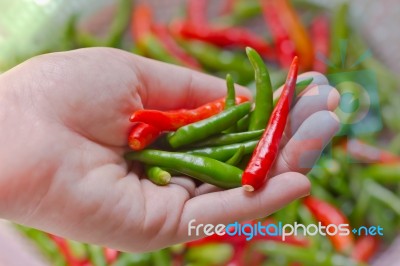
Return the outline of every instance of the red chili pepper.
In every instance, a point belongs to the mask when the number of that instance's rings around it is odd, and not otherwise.
[[[315,51],[314,54],[313,70],[323,73],[327,73],[328,64],[322,60],[327,60],[329,56],[330,34],[329,21],[326,16],[321,15],[314,18],[311,25],[311,35]]]
[[[189,0],[187,5],[188,7],[188,19],[190,23],[197,27],[201,27],[207,24],[207,17],[206,10],[207,4],[206,0]]]
[[[375,255],[379,248],[380,244],[380,240],[377,236],[373,236],[369,235],[367,236],[362,236],[358,239],[357,239],[353,250],[351,254],[351,258],[358,262],[363,262],[368,263],[369,260]]]
[[[134,39],[138,46],[143,49],[146,45],[146,40],[151,33],[152,17],[152,12],[149,6],[145,4],[141,4],[136,6],[133,10],[131,26],[131,35]]]
[[[400,162],[400,157],[390,152],[368,144],[360,140],[356,139],[351,139],[346,141],[345,146],[347,152],[354,158],[362,162],[369,163],[376,163],[391,164]]]
[[[153,126],[145,123],[139,123],[135,125],[134,126],[129,134],[128,139],[128,144],[133,150],[138,151],[143,149],[155,141],[159,136],[162,132],[159,128]]]
[[[184,38],[200,40],[213,44],[217,46],[222,47],[232,46],[237,47],[244,48],[248,46],[254,49],[263,56],[267,58],[274,58],[274,50],[267,41],[246,29],[237,27],[219,28],[213,28],[210,26],[197,27],[189,22],[176,21],[171,24],[171,29],[176,35],[184,37]]]
[[[67,265],[72,266],[81,266],[82,264],[86,262],[86,260],[84,261],[82,261],[74,257],[69,247],[66,239],[50,234],[48,234],[49,236],[54,242],[57,245],[60,252],[64,257],[67,263]]]
[[[106,259],[106,262],[110,265],[117,260],[120,253],[120,252],[114,249],[104,247],[104,255]]]
[[[157,24],[159,25],[153,25],[152,27],[153,31],[157,36],[164,46],[169,53],[177,59],[184,65],[194,69],[199,70],[201,69],[201,67],[197,60],[190,55],[183,49],[179,46],[169,32],[167,27],[163,25]]]
[[[134,112],[130,118],[130,122],[140,122],[155,126],[162,131],[173,131],[185,125],[199,121],[221,112],[224,108],[225,98],[221,98],[221,99],[208,103],[195,109],[186,109],[175,111],[171,111],[165,112],[157,110],[141,110]],[[245,97],[240,96],[235,98],[238,104],[249,100]]]
[[[345,215],[337,208],[329,203],[311,196],[309,196],[303,201],[305,205],[316,219],[316,220],[320,221],[323,226],[327,226],[331,224],[338,226],[341,224],[349,224],[349,222]],[[354,239],[351,234],[347,235],[340,235],[338,234],[332,235],[328,235],[336,251],[345,253],[349,253],[352,249],[354,245]]]
[[[267,175],[273,164],[278,154],[280,141],[282,137],[286,124],[295,90],[298,71],[298,58],[295,57],[290,68],[285,84],[278,102],[272,113],[266,129],[255,149],[249,163],[243,173],[242,178],[242,186],[247,191],[254,191],[261,187],[267,181]]]
[[[289,35],[282,22],[275,1],[261,1],[262,10],[264,19],[269,29],[274,40],[278,55],[278,59],[280,63],[284,68],[290,66],[292,59],[296,55],[296,51],[294,42],[290,39]]]
[[[277,10],[281,20],[288,34],[295,44],[297,55],[301,58],[301,62],[300,67],[303,69],[311,69],[314,61],[314,53],[313,44],[308,33],[296,11],[289,0],[272,0],[276,5]],[[265,2],[271,2],[269,1],[262,1]]]

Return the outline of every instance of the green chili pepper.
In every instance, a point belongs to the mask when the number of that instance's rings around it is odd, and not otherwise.
[[[107,263],[104,254],[103,248],[99,246],[91,245],[89,245],[87,246],[88,250],[89,258],[93,265],[100,266],[107,266]]]
[[[371,164],[371,165],[367,167],[362,170],[362,176],[368,177],[378,182],[382,183],[391,184],[395,184],[400,182],[400,165],[396,164]]]
[[[300,81],[296,83],[295,94],[294,98],[295,97],[304,91],[305,87],[306,88],[312,83],[313,79],[312,77],[311,77],[304,80]],[[279,97],[280,96],[276,95],[273,100],[273,104],[275,107],[279,99]]]
[[[244,146],[240,146],[239,148],[232,157],[225,162],[226,163],[233,166],[238,164],[242,159],[244,155],[245,150]]]
[[[152,181],[154,184],[162,186],[168,185],[171,179],[171,174],[165,170],[157,166],[146,166],[146,175],[150,181]]]
[[[249,127],[250,121],[250,116],[251,118],[250,114],[249,114],[245,116],[238,121],[236,127],[236,131],[239,132],[247,131]]]
[[[250,118],[249,130],[253,130],[264,129],[267,124],[273,108],[273,91],[269,74],[268,70],[264,62],[261,57],[253,48],[247,47],[246,50],[247,55],[254,70],[255,76],[256,85],[256,89],[255,106]]]
[[[152,253],[152,259],[153,265],[162,266],[167,266],[172,265],[171,260],[171,255],[169,250],[167,249],[161,249],[163,250],[156,251]]]
[[[242,170],[238,168],[216,160],[211,158],[184,153],[160,151],[161,150],[144,150],[140,152],[132,152],[125,155],[125,159],[140,161],[149,164],[156,164],[162,167],[170,168],[197,179],[201,181],[215,185],[222,188],[232,188],[241,186],[241,180]]]
[[[113,265],[114,266],[128,266],[126,265],[133,266],[145,266],[152,265],[151,262],[152,257],[151,253],[143,253],[139,254],[127,253],[121,253],[121,254],[118,259]]]
[[[186,41],[184,42],[180,41],[180,44],[205,67],[211,70],[235,72],[240,73],[240,76],[236,77],[241,79],[236,81],[240,84],[246,84],[251,81],[253,76],[253,72],[250,65],[243,54],[221,49],[213,45],[200,41]]]
[[[330,66],[329,71],[333,71],[337,68],[339,69],[343,69],[345,64],[344,60],[345,60],[343,53],[344,46],[348,40],[349,36],[348,9],[348,3],[344,2],[344,3],[340,5],[334,15],[333,20],[331,32],[331,45]]]
[[[129,24],[130,20],[131,13],[132,7],[132,0],[119,0],[117,10],[112,23],[110,27],[109,34],[107,40],[105,41],[106,45],[106,46],[115,47],[120,47],[123,36]]]
[[[263,134],[264,130],[256,130],[254,131],[249,131],[234,133],[224,134],[214,137],[208,139],[204,141],[197,143],[192,146],[196,147],[202,147],[219,146],[233,144],[245,142],[247,141],[259,139],[262,134]]]
[[[366,188],[368,192],[371,196],[372,197],[380,201],[385,204],[389,207],[399,216],[400,216],[400,198],[396,196],[393,192],[380,185],[374,181],[372,180],[366,180]]]
[[[180,128],[175,132],[171,133],[167,137],[171,147],[176,148],[193,143],[197,141],[202,140],[208,137],[219,133],[235,124],[238,120],[244,116],[249,113],[251,105],[249,102],[246,102],[223,111],[218,114],[203,120],[184,126]]]
[[[236,105],[236,96],[235,92],[234,83],[231,75],[229,74],[226,75],[227,94],[225,101],[225,104],[224,109],[227,109]]]
[[[225,161],[232,157],[238,149],[242,146],[246,149],[245,150],[244,154],[248,154],[252,153],[256,146],[259,141],[257,140],[253,140],[255,141],[250,141],[246,142],[227,145],[211,147],[208,147],[190,150],[185,150],[186,154],[192,154],[209,157],[220,161]]]
[[[266,241],[254,244],[256,250],[271,256],[281,255],[289,259],[289,260],[299,262],[306,265],[332,266],[341,265],[353,266],[358,265],[363,265],[356,262],[351,259],[341,255],[337,254],[331,254],[327,253],[317,250],[310,252],[309,248],[305,247],[299,247],[292,245],[288,245],[283,243],[279,243],[270,241]]]
[[[233,256],[234,252],[233,247],[228,244],[209,244],[205,245],[199,246],[189,248],[185,255],[185,259],[189,262],[205,262],[204,266],[205,265],[227,265],[229,259]]]

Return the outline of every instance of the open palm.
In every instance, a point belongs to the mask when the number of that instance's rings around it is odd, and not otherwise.
[[[129,164],[122,158],[127,149],[127,135],[131,126],[129,119],[130,114],[136,110],[146,108],[165,110],[194,107],[225,95],[225,81],[201,73],[139,57],[119,50],[104,48],[92,48],[41,56],[28,61],[0,76],[0,120],[2,127],[0,134],[0,217],[76,240],[112,247],[124,251],[147,251],[196,238],[188,235],[187,225],[190,220],[196,219],[196,223],[226,223],[262,217],[309,193],[309,182],[303,174],[307,172],[338,128],[338,122],[331,111],[337,107],[339,96],[335,89],[329,86],[325,77],[317,73],[303,74],[300,79],[310,76],[314,77],[313,83],[297,101],[291,115],[283,141],[281,152],[276,162],[269,182],[259,191],[249,194],[241,188],[222,191],[210,185],[195,186],[193,181],[184,177],[173,177],[171,184],[165,187],[158,187],[142,177],[139,166]],[[238,86],[236,93],[249,96],[249,91]]]

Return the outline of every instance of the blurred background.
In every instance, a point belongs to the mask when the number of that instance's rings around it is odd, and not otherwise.
[[[339,213],[354,227],[376,225],[384,227],[384,237],[363,236],[352,239],[354,246],[352,251],[343,251],[336,243],[341,240],[316,237],[293,239],[295,244],[283,243],[273,239],[255,240],[248,243],[242,239],[231,240],[210,239],[185,245],[179,245],[152,253],[142,254],[125,254],[109,249],[63,239],[29,228],[18,226],[5,221],[0,222],[0,265],[189,265],[399,265],[400,241],[397,237],[400,227],[400,146],[398,108],[400,101],[398,74],[400,70],[400,35],[396,34],[399,23],[400,6],[397,0],[355,0],[351,1],[305,0],[189,0],[155,0],[143,1],[117,0],[0,0],[0,74],[35,55],[84,47],[105,46],[114,47],[166,62],[181,65],[222,77],[230,73],[238,83],[254,88],[254,75],[243,48],[250,45],[261,54],[269,68],[275,88],[284,82],[289,60],[296,54],[302,59],[302,71],[315,70],[325,73],[342,94],[341,104],[337,111],[342,123],[342,128],[309,176],[312,183],[312,194]],[[280,221],[284,223],[300,222],[304,224],[316,223],[322,218],[302,201],[297,201],[262,222]],[[329,216],[329,208],[322,210]]]

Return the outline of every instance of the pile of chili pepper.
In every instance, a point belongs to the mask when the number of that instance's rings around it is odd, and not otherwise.
[[[300,223],[306,226],[315,224],[330,225],[349,224],[350,230],[364,226],[379,226],[383,228],[383,236],[363,234],[325,236],[291,237],[284,242],[276,237],[256,237],[250,242],[242,236],[231,237],[214,235],[194,242],[174,246],[155,252],[143,254],[130,254],[62,239],[30,228],[20,227],[38,246],[54,265],[119,265],[365,265],[385,249],[400,232],[400,138],[398,133],[400,126],[397,113],[400,96],[397,79],[369,51],[359,34],[349,23],[349,6],[346,2],[330,9],[306,0],[221,0],[223,6],[216,16],[210,16],[210,0],[188,0],[180,14],[167,22],[158,21],[152,8],[142,2],[131,7],[131,0],[119,0],[119,7],[106,38],[100,39],[76,28],[76,17],[68,24],[63,44],[57,50],[93,46],[112,46],[165,62],[180,65],[226,78],[227,84],[227,96],[194,109],[162,111],[156,110],[140,110],[131,115],[132,128],[128,141],[132,151],[126,158],[144,162],[146,175],[156,185],[167,186],[172,176],[185,175],[227,189],[241,186],[250,193],[263,186],[270,167],[277,155],[280,141],[293,96],[309,85],[313,80],[296,81],[297,73],[312,70],[326,74],[329,80],[343,95],[338,114],[342,122],[341,130],[323,154],[308,176],[312,184],[311,196],[294,202],[269,217],[259,220],[264,224],[281,222],[288,224]],[[370,96],[369,109],[362,123],[356,123],[358,113],[347,114],[341,110],[356,110],[365,103],[358,86],[365,87]],[[234,82],[252,88],[255,95],[253,107],[246,98],[235,95]],[[285,88],[279,98],[272,99],[273,90],[283,83]],[[261,23],[257,30],[247,26],[247,22],[259,19]]]

